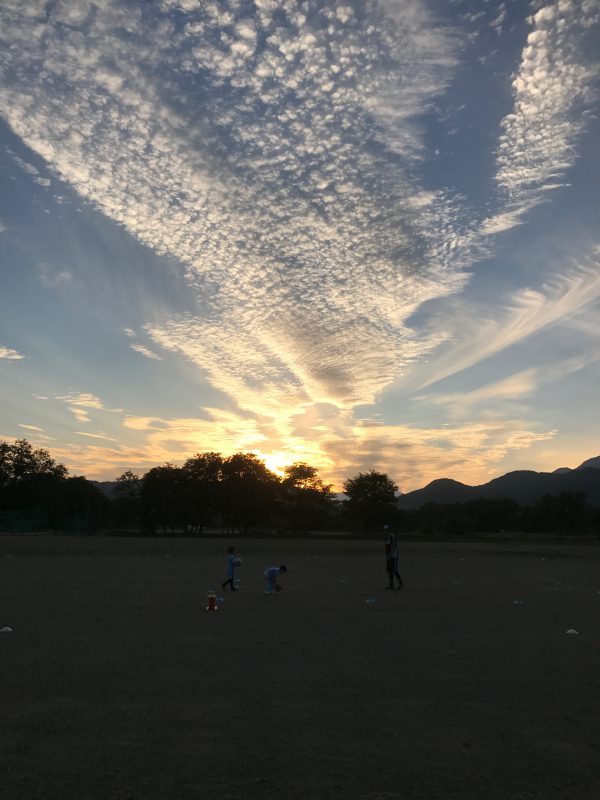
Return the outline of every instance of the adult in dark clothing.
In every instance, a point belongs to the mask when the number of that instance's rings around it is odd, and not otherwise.
[[[385,548],[386,556],[386,570],[388,574],[389,582],[387,589],[394,589],[394,576],[397,580],[398,584],[398,589],[402,589],[404,585],[398,570],[398,548],[396,536],[387,526],[383,529],[386,530]]]

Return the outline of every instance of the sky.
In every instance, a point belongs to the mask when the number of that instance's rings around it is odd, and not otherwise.
[[[339,490],[345,479],[370,468],[387,472],[405,493],[443,476],[477,485],[512,470],[572,467],[600,453],[600,119],[600,0],[533,1],[399,0],[155,0],[1,0],[0,19],[0,441],[24,438],[65,464],[71,474],[105,481],[208,451],[257,453],[274,470],[305,460]]]

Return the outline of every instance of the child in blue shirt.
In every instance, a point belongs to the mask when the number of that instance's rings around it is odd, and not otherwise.
[[[235,584],[235,569],[241,565],[241,560],[235,553],[235,547],[229,547],[228,550],[226,574],[227,578],[222,584],[222,588],[225,589],[229,585],[232,591],[236,591],[238,590]]]
[[[275,566],[265,569],[264,576],[266,580],[265,589],[265,594],[271,594],[276,591],[281,591],[282,587],[278,582],[278,578],[281,573],[287,572],[287,568],[285,564],[283,564],[278,567]]]

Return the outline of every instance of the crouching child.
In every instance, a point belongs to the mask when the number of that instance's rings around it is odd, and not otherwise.
[[[285,564],[283,564],[278,567],[275,566],[267,568],[264,573],[265,581],[265,594],[270,594],[281,591],[282,587],[278,580],[281,573],[287,572],[287,568]]]

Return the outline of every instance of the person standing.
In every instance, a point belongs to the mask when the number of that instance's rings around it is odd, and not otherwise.
[[[236,591],[238,590],[235,584],[235,569],[241,565],[241,560],[235,553],[235,547],[229,547],[228,551],[226,572],[227,578],[222,584],[222,588],[225,589],[229,585],[232,591]]]
[[[398,584],[397,589],[403,589],[404,585],[398,570],[398,548],[396,536],[388,525],[383,528],[387,532],[385,541],[386,563],[386,570],[388,574],[389,584],[386,589],[394,589],[394,576],[397,580]]]

